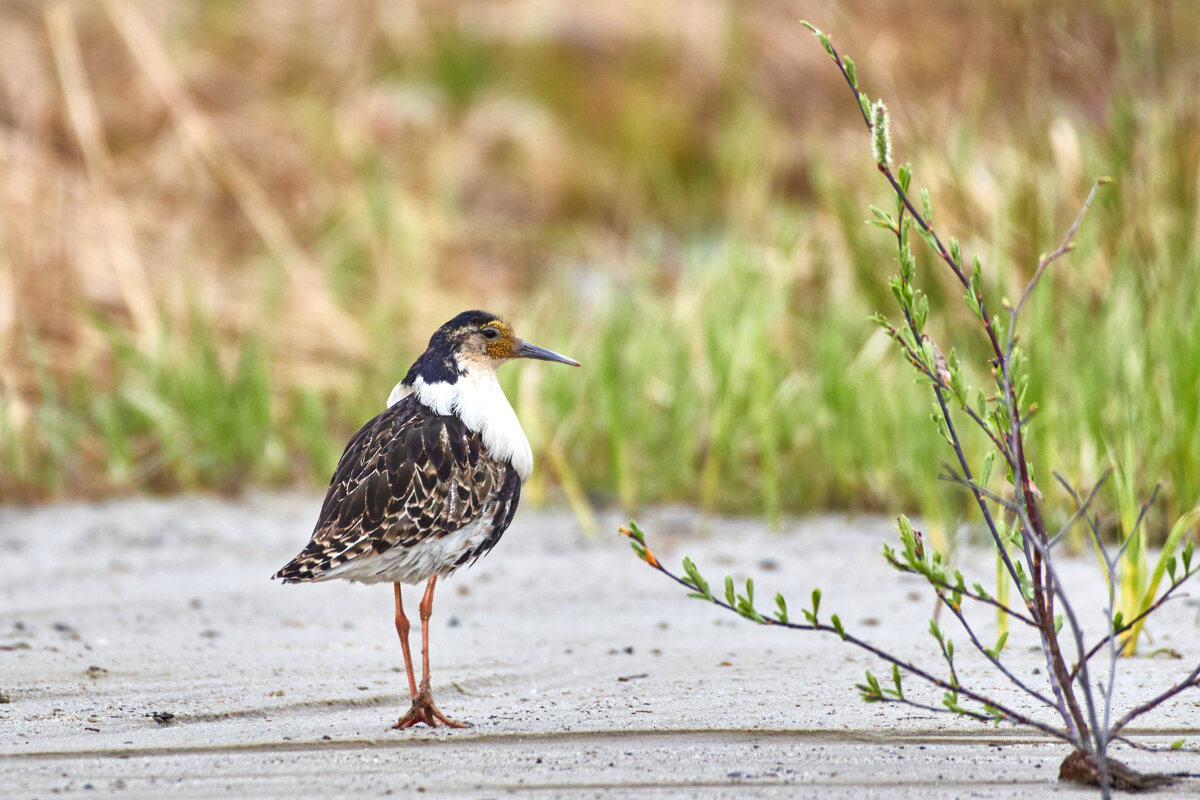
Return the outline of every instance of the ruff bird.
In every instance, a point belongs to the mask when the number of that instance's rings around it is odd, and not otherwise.
[[[575,360],[518,339],[506,322],[485,311],[464,311],[434,332],[427,348],[389,395],[386,410],[365,424],[348,443],[338,463],[309,543],[296,557],[273,576],[287,583],[342,579],[367,583],[394,583],[395,623],[403,651],[412,705],[393,727],[406,728],[420,723],[461,727],[465,724],[448,718],[434,704],[430,685],[429,622],[437,579],[473,562],[493,548],[509,526],[533,464],[531,448],[516,415],[497,381],[496,367],[512,359],[529,358],[580,366]],[[422,679],[418,688],[408,638],[410,624],[402,609],[401,584],[426,584],[419,608],[422,648]]]

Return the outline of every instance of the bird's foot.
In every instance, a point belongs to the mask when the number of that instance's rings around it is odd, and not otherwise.
[[[469,724],[448,718],[437,708],[433,700],[432,695],[428,688],[423,686],[421,691],[412,700],[412,704],[408,712],[392,727],[396,729],[404,729],[422,723],[435,728],[442,725],[454,728],[461,728],[470,727]]]

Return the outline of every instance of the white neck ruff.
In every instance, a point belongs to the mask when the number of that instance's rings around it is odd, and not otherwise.
[[[511,463],[523,483],[532,472],[533,462],[531,447],[515,413],[497,379],[494,369],[477,366],[452,384],[444,382],[426,383],[422,377],[416,377],[412,387],[402,382],[394,387],[388,399],[389,407],[409,394],[415,393],[418,401],[438,415],[458,416],[469,430],[479,434],[489,455],[499,461]]]

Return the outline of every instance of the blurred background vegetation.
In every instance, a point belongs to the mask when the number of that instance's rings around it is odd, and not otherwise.
[[[4,2],[0,7],[0,502],[271,485],[323,485],[349,433],[375,413],[437,324],[466,307],[503,313],[524,337],[582,360],[583,371],[513,364],[500,372],[540,458],[532,494],[555,492],[628,508],[678,501],[721,512],[782,514],[823,509],[924,511],[953,525],[968,499],[935,480],[945,448],[929,423],[929,401],[867,315],[892,309],[885,278],[895,270],[890,237],[864,225],[868,204],[889,202],[857,111],[838,73],[797,20],[808,17],[858,62],[861,85],[892,108],[894,152],[932,193],[938,227],[982,259],[991,290],[1016,298],[1043,251],[1056,247],[1094,177],[1115,177],[1079,234],[1077,252],[1055,266],[1024,319],[1038,413],[1032,457],[1048,497],[1053,469],[1086,486],[1117,456],[1143,496],[1165,481],[1158,526],[1200,501],[1200,102],[1200,4],[1191,0],[787,1],[641,0],[384,1]],[[948,335],[966,317],[957,290],[923,257],[935,339],[956,346],[980,381],[988,369],[982,342]]]

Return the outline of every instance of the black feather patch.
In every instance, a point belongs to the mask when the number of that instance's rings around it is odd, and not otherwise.
[[[475,434],[458,417],[437,415],[410,394],[367,423],[351,438],[337,466],[311,538],[301,553],[273,576],[288,582],[320,580],[331,567],[353,560],[374,559],[394,548],[421,548],[423,542],[439,539],[481,520],[486,526],[484,538],[448,556],[448,563],[436,567],[439,575],[476,559],[494,547],[511,522],[520,494],[520,480],[511,464],[491,458]]]

